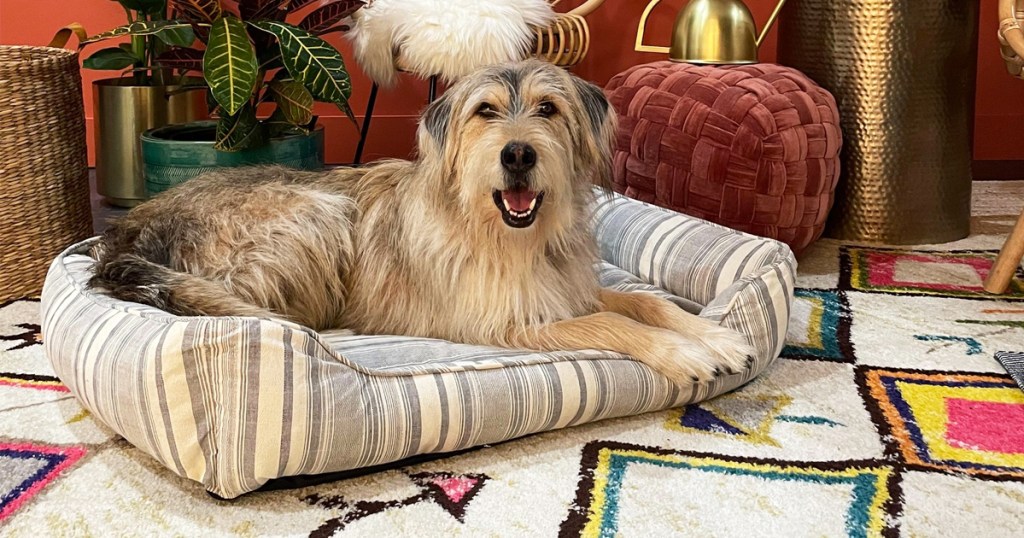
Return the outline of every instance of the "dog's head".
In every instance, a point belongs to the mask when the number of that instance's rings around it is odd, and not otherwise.
[[[432,168],[443,183],[438,186],[450,200],[456,198],[461,209],[473,222],[516,233],[564,230],[580,219],[593,197],[592,185],[607,187],[610,177],[611,142],[614,130],[614,114],[601,89],[545,62],[532,60],[485,68],[459,81],[425,111],[418,132],[421,162]]]

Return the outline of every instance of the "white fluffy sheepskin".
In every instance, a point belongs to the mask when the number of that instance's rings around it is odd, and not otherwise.
[[[533,40],[532,26],[546,26],[553,20],[554,14],[548,0],[374,0],[354,15],[355,23],[348,35],[353,42],[356,59],[365,73],[382,86],[391,86],[396,82],[395,51],[401,51],[403,68],[423,76],[437,75],[447,82],[453,81],[482,66],[524,59]]]

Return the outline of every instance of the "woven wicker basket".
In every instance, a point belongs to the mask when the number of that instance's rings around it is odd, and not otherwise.
[[[5,184],[0,191],[0,303],[13,299],[38,295],[49,264],[64,247],[89,236],[92,231],[90,207],[82,85],[77,52],[61,49],[44,47],[0,46],[0,176]]]

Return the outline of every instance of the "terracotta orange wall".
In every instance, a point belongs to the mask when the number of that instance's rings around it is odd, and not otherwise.
[[[995,34],[997,23],[995,0],[981,0],[982,8],[980,32],[976,121],[975,158],[981,160],[1024,160],[1024,82],[1009,77],[999,56]],[[81,22],[91,32],[97,32],[122,23],[123,13],[117,4],[108,0],[0,0],[0,44],[45,44],[56,28],[73,21]],[[602,85],[616,73],[632,65],[661,59],[661,55],[633,52],[636,27],[646,0],[610,0],[589,18],[594,38],[594,44],[587,59],[575,70],[580,75]],[[381,93],[367,150],[367,158],[408,155],[412,146],[416,114],[425,103],[426,84],[407,76],[396,89]],[[349,162],[357,139],[356,128],[329,106],[319,108],[321,120],[328,130],[328,161],[336,163]],[[648,42],[667,42],[670,28],[676,12],[685,0],[667,0],[652,13]],[[364,109],[370,85],[352,60],[350,49],[340,36],[332,39],[349,61],[354,86],[353,107],[358,113]],[[766,19],[774,4],[774,0],[747,0],[758,21]],[[91,81],[108,74],[85,71],[85,100],[91,138]],[[775,57],[775,38],[772,34],[762,50],[761,61],[773,61]],[[577,5],[581,0],[565,0],[564,5]]]

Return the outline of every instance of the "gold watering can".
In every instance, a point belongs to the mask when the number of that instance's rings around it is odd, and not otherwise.
[[[758,36],[752,13],[741,0],[692,0],[679,12],[674,25],[671,47],[644,45],[644,35],[648,17],[660,0],[652,0],[643,12],[638,29],[635,50],[642,52],[668,53],[671,61],[701,64],[749,64],[758,62],[758,48],[773,25],[786,0],[781,0]]]

